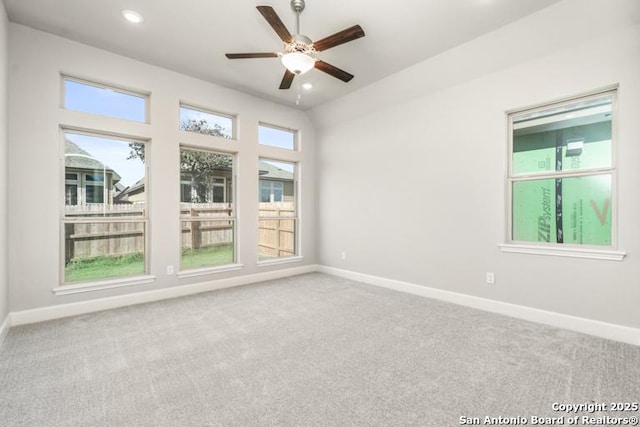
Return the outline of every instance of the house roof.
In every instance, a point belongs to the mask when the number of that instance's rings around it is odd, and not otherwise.
[[[65,140],[65,167],[70,168],[90,170],[104,170],[112,173],[114,184],[120,181],[121,177],[117,172],[94,157],[89,153],[81,148],[76,144],[68,140]]]
[[[131,186],[124,189],[122,193],[123,196],[143,192],[145,187],[145,178],[141,178],[141,179]]]
[[[263,161],[259,161],[259,175],[261,179],[267,178],[272,179],[289,180],[293,180],[293,173],[280,168],[270,163]]]

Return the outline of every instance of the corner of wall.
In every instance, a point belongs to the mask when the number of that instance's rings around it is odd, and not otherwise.
[[[4,328],[8,329],[8,314],[9,310],[8,271],[8,245],[7,241],[8,225],[8,169],[9,157],[7,124],[8,120],[8,25],[8,18],[5,10],[4,3],[0,2],[0,169],[3,173],[0,177],[0,242],[2,242],[0,249],[0,322],[4,322],[0,331],[0,344],[4,336]]]

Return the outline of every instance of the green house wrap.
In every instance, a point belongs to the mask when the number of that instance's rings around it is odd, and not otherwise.
[[[580,176],[545,178],[536,179],[534,175],[602,168],[611,166],[611,120],[589,124],[534,132],[516,132],[513,141],[512,173],[514,177],[526,175],[526,179],[512,181],[512,238],[516,241],[521,241],[611,246],[611,205],[612,177],[610,172]]]

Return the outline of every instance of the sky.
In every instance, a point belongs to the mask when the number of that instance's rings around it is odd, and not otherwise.
[[[147,101],[144,95],[138,95],[69,79],[65,79],[65,90],[64,107],[68,109],[141,122],[147,122]],[[125,186],[132,186],[145,175],[145,169],[143,162],[138,159],[127,159],[130,152],[129,141],[103,136],[91,136],[78,133],[66,132],[65,137],[76,144],[95,158],[117,172],[121,177],[120,183]],[[295,131],[288,130],[261,124],[258,127],[258,140],[260,144],[291,150],[295,148]],[[215,124],[222,126],[231,138],[233,134],[232,130],[233,118],[202,111],[189,107],[180,107],[180,122],[186,119],[205,120],[213,128]],[[293,164],[268,160],[270,164],[293,173]]]

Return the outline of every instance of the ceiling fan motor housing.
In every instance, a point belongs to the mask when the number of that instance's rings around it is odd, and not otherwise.
[[[304,10],[305,6],[305,1],[303,0],[292,0],[291,3],[291,8],[297,13],[301,12]]]
[[[312,45],[312,40],[306,36],[298,34],[292,36],[292,42],[285,45],[285,50],[288,52],[301,52],[307,54],[312,54],[316,52]]]

